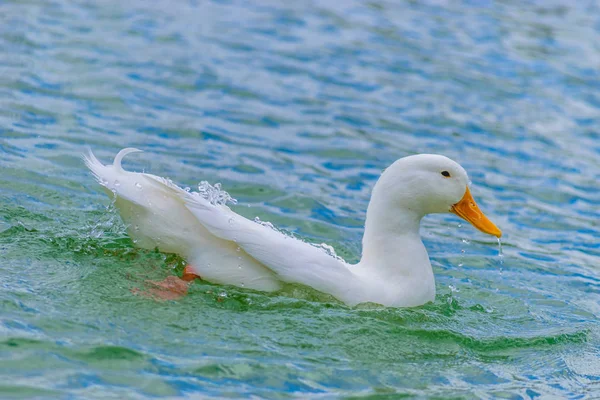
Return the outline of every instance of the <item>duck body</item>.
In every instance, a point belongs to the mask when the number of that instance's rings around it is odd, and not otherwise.
[[[90,152],[83,160],[109,196],[113,196],[115,204],[135,244],[139,247],[177,254],[186,259],[194,273],[211,282],[231,285],[269,292],[279,290],[283,283],[299,283],[331,295],[350,306],[366,302],[398,307],[418,306],[435,299],[435,281],[428,255],[419,235],[419,226],[422,216],[432,212],[448,212],[462,202],[471,201],[484,220],[470,221],[479,229],[498,236],[500,231],[477,209],[467,187],[468,179],[462,167],[443,156],[431,155],[410,156],[399,160],[387,169],[374,187],[367,214],[361,262],[351,265],[319,248],[244,217],[209,196],[184,190],[166,179],[150,174],[125,171],[120,164],[125,155],[140,150],[124,149],[116,156],[113,165],[104,165]],[[440,169],[455,177],[452,184],[443,176],[439,180]],[[460,215],[468,220],[476,217]]]
[[[114,204],[125,224],[129,235],[138,247],[149,249],[157,248],[162,252],[178,254],[187,260],[195,273],[208,281],[221,284],[228,284],[263,291],[274,291],[281,288],[281,283],[271,271],[251,257],[234,242],[222,239],[210,233],[195,217],[185,204],[185,198],[190,194],[163,178],[150,174],[125,171],[121,166],[122,157],[136,150],[126,149],[118,154],[113,165],[102,165],[91,152],[85,159],[86,163],[108,195],[114,198]]]

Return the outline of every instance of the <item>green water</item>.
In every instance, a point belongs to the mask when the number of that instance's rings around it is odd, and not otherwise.
[[[600,112],[598,61],[600,54],[600,9],[591,4],[388,2],[257,3],[229,2],[12,2],[2,3],[0,100],[0,398],[144,398],[148,397],[231,398],[594,398],[600,396],[600,297],[599,248]],[[456,159],[467,169],[473,182],[472,193],[484,211],[503,230],[502,257],[496,241],[450,215],[426,217],[421,231],[434,267],[438,295],[434,303],[408,310],[366,305],[349,308],[327,296],[295,285],[272,295],[197,281],[182,300],[159,302],[134,294],[152,281],[181,273],[186,261],[172,255],[136,249],[114,209],[79,159],[88,145],[106,163],[123,147],[139,147],[146,152],[128,157],[124,167],[169,177],[182,186],[195,187],[200,181],[219,182],[239,201],[234,210],[252,219],[256,216],[310,242],[333,244],[338,254],[353,262],[360,257],[363,220],[371,188],[382,169],[399,157],[418,152],[442,153]]]

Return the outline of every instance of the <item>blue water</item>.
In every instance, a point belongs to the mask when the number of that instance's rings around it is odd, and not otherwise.
[[[594,398],[600,396],[600,187],[600,7],[595,2],[371,1],[268,2],[46,1],[3,1],[0,8],[0,397],[52,398],[241,397],[282,398],[396,397],[480,398]],[[496,241],[450,215],[426,217],[421,230],[435,271],[438,294],[435,303],[409,310],[368,306],[350,308],[305,288],[291,287],[272,295],[197,281],[183,300],[158,303],[131,293],[150,280],[180,273],[184,261],[175,256],[134,248],[120,219],[79,159],[88,145],[106,163],[123,147],[139,147],[146,152],[127,158],[126,168],[169,177],[182,186],[194,187],[201,181],[219,182],[239,201],[235,211],[252,218],[256,216],[308,241],[331,243],[349,262],[359,259],[365,212],[371,188],[383,168],[402,156],[423,152],[444,154],[463,164],[473,181],[472,192],[485,213],[503,230],[502,257]]]

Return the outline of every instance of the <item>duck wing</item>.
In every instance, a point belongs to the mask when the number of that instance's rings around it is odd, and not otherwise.
[[[329,294],[349,304],[359,302],[352,300],[357,298],[361,288],[361,283],[357,276],[349,269],[349,265],[342,260],[327,254],[325,250],[284,234],[268,226],[252,221],[234,212],[225,205],[213,204],[199,194],[186,192],[181,195],[187,208],[210,233],[224,240],[235,242],[239,246],[249,255],[275,273],[278,278],[289,283],[299,283]]]

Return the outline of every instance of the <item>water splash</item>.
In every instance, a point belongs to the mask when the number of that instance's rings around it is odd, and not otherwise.
[[[217,182],[214,186],[206,181],[201,181],[198,186],[198,190],[197,194],[204,198],[214,205],[224,205],[228,203],[237,204],[237,200],[225,191],[221,189],[221,184]]]
[[[267,227],[275,231],[279,232],[279,231],[271,222],[267,221],[262,221],[258,216],[254,218],[254,222]]]
[[[318,248],[322,250],[328,255],[340,261],[345,262],[340,256],[338,256],[335,250],[332,246],[325,243],[316,244],[312,243],[309,243],[313,246]]]
[[[298,240],[308,244],[321,250],[329,256],[334,258],[342,262],[346,262],[343,258],[337,255],[335,250],[332,246],[325,243],[320,243],[320,244],[308,242],[294,236],[292,233],[288,232],[282,231],[275,227],[272,223],[267,221],[262,221],[258,216],[254,218],[254,222],[267,227],[273,230],[282,234],[286,238]]]
[[[106,212],[101,215],[98,219],[90,223],[85,226],[87,232],[86,236],[97,239],[103,237],[106,233],[113,234],[120,232],[120,218],[115,206],[117,198],[116,192],[114,191],[109,204],[105,208]]]

